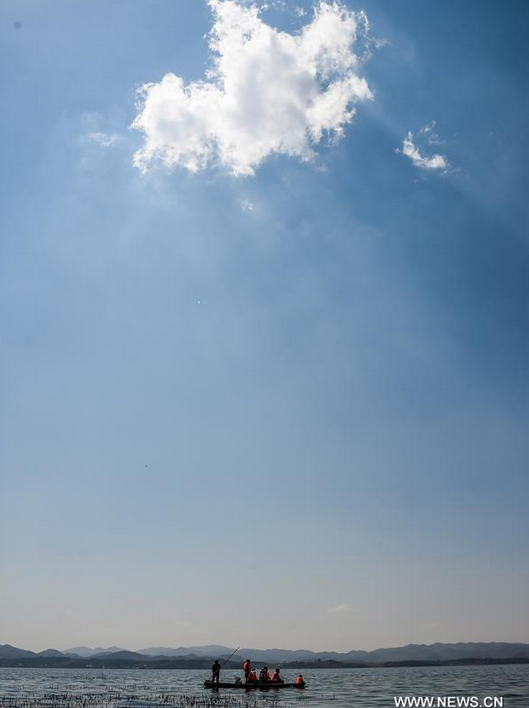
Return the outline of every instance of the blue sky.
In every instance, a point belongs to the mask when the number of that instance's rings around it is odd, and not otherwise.
[[[132,163],[146,136],[130,127],[144,109],[135,91],[173,72],[186,84],[203,79],[212,59],[206,36],[215,19],[203,1],[65,2],[5,1],[1,8],[2,237],[0,243],[1,332],[0,479],[1,641],[35,649],[117,644],[131,648],[207,643],[347,650],[419,641],[528,641],[528,295],[528,10],[525,2],[347,2],[349,12],[364,9],[371,27],[370,57],[352,71],[368,83],[372,98],[356,95],[354,119],[335,119],[335,133],[303,142],[293,157],[267,149],[277,122],[286,143],[293,131],[282,107],[271,121],[265,112],[295,92],[302,106],[305,87],[257,78],[245,110],[234,107],[234,134],[225,109],[194,114],[177,145],[165,109],[148,128],[174,162],[168,169],[153,155],[144,174]],[[296,36],[313,21],[312,4],[299,1],[263,9],[262,22]],[[201,129],[210,131],[212,152],[194,173],[174,154],[190,147]],[[248,157],[257,137],[265,147],[257,162]],[[262,117],[262,128],[250,141],[244,136]],[[263,49],[250,72],[267,65]],[[416,155],[402,153],[409,133]],[[427,166],[434,155],[443,156],[443,167]],[[302,130],[314,125],[300,108]],[[244,71],[245,56],[227,71]],[[229,158],[221,150],[233,134]]]

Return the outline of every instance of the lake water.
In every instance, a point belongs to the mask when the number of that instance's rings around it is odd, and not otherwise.
[[[221,690],[217,693],[202,689],[205,671],[169,670],[97,670],[0,668],[0,708],[41,708],[153,708],[157,706],[187,706],[199,708],[235,708],[239,706],[251,708],[321,708],[325,707],[394,708],[394,696],[489,696],[503,697],[505,708],[518,707],[529,708],[529,665],[506,665],[500,666],[349,669],[333,670],[325,669],[303,671],[307,684],[306,690],[287,689],[266,692],[252,691]],[[223,680],[231,680],[236,672],[224,671]],[[285,680],[293,679],[297,672],[285,670]]]

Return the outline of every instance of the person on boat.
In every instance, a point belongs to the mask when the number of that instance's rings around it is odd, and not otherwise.
[[[256,671],[252,669],[249,676],[248,683],[257,683],[259,680]]]
[[[305,683],[303,678],[302,674],[299,674],[296,678],[296,682],[295,680],[296,685],[301,685]]]
[[[283,682],[283,680],[280,675],[280,668],[278,667],[277,666],[272,676],[272,682],[284,683]]]
[[[212,682],[218,684],[219,684],[220,680],[220,675],[221,665],[217,658],[212,666]]]
[[[259,677],[259,681],[265,683],[270,681],[271,679],[267,666],[265,666],[261,669]]]
[[[248,683],[252,668],[250,659],[248,659],[244,662],[243,666],[243,670],[245,678],[245,683]]]

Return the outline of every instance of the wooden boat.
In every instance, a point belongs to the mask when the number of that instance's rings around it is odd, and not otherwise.
[[[268,689],[291,688],[296,688],[301,689],[305,688],[305,683],[295,684],[297,683],[275,682],[270,681],[268,682],[257,682],[243,683],[245,682],[231,683],[223,682],[215,683],[210,680],[206,680],[204,684],[204,688],[225,688],[232,689],[230,688],[243,689]]]

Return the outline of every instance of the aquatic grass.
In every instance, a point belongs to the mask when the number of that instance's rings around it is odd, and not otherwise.
[[[112,690],[107,692],[85,693],[56,692],[46,693],[39,696],[12,696],[0,697],[0,708],[161,708],[169,706],[177,708],[260,708],[264,705],[268,708],[282,708],[279,700],[273,697],[264,699],[255,695],[240,697],[227,696],[214,694],[202,695],[179,695],[152,693],[139,694]]]

